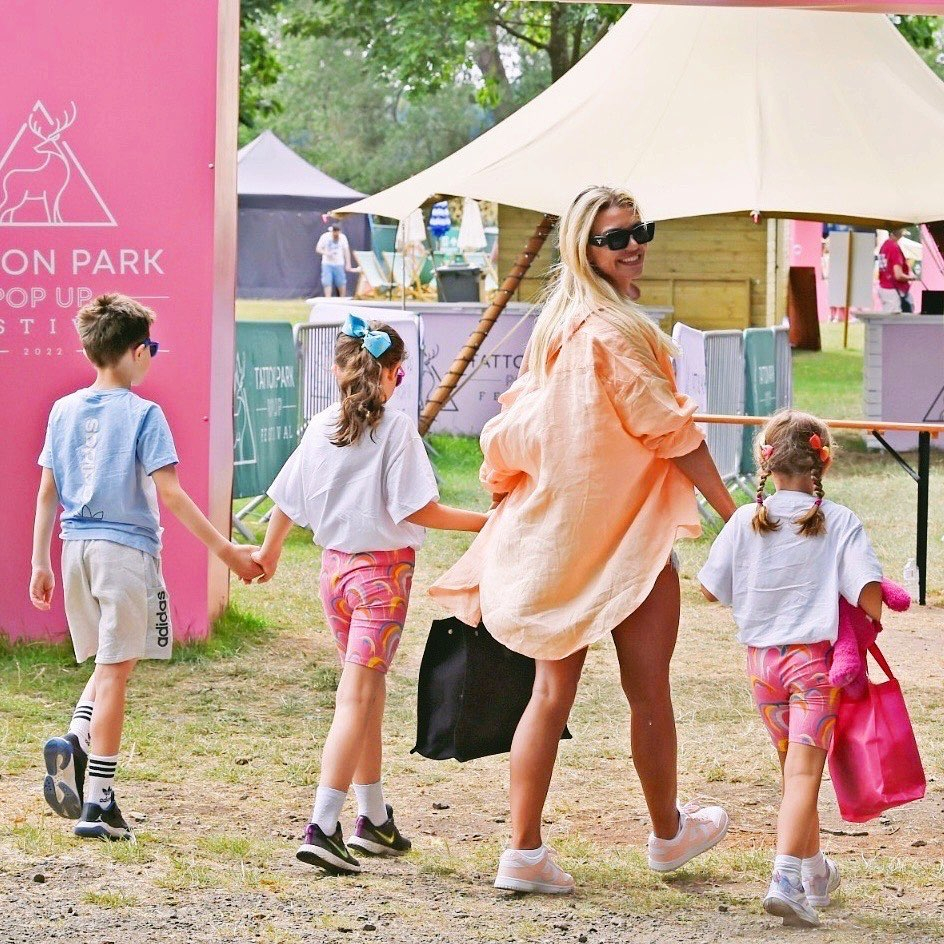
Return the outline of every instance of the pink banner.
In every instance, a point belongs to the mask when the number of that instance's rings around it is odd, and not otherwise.
[[[144,0],[98,0],[76,4],[52,0],[16,0],[5,4],[0,53],[4,73],[0,112],[0,387],[5,404],[4,547],[0,585],[0,631],[14,638],[61,637],[66,631],[58,569],[58,547],[53,550],[58,589],[52,613],[39,613],[28,604],[32,516],[39,474],[36,462],[53,400],[94,380],[71,323],[78,307],[100,292],[116,290],[137,298],[159,314],[151,336],[161,341],[161,352],[139,394],[162,404],[176,439],[182,483],[195,500],[228,534],[232,449],[232,331],[234,276],[236,74],[238,26],[236,1],[164,0],[159,9]],[[178,639],[202,634],[227,597],[226,576],[196,541],[165,513],[164,566]]]

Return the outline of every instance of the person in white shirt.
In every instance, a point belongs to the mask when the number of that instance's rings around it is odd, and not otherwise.
[[[356,272],[360,270],[352,266],[350,248],[347,238],[341,231],[337,224],[330,224],[328,232],[322,234],[316,245],[316,252],[322,257],[321,272],[321,281],[325,297],[331,297],[333,289],[337,289],[339,297],[347,296],[347,272]]]
[[[818,926],[817,906],[825,906],[839,882],[838,868],[820,852],[818,798],[822,775],[834,728],[840,693],[828,680],[832,649],[838,635],[839,597],[863,608],[875,621],[881,618],[881,568],[860,521],[848,508],[824,498],[822,478],[831,463],[832,442],[828,428],[819,418],[796,411],[782,411],[770,419],[755,441],[755,453],[760,473],[756,503],[740,507],[720,532],[698,577],[706,598],[732,607],[739,640],[748,646],[747,665],[756,706],[778,752],[783,774],[783,794],[778,821],[775,866],[763,908],[791,925]],[[764,499],[767,478],[772,476],[776,491]]]
[[[261,583],[274,575],[285,538],[294,523],[312,529],[314,541],[323,547],[320,587],[322,601],[342,665],[334,718],[323,749],[319,781],[311,820],[297,858],[333,874],[360,872],[360,867],[347,846],[375,855],[402,855],[412,846],[395,826],[392,807],[385,803],[381,780],[382,730],[386,675],[398,646],[407,612],[416,553],[425,541],[425,527],[479,532],[487,515],[440,505],[435,476],[416,426],[405,414],[384,407],[403,377],[404,342],[391,326],[349,315],[336,343],[334,368],[342,399],[312,419],[299,445],[267,492],[275,504],[262,548],[252,556],[264,571]],[[359,812],[354,831],[345,842],[338,819],[353,781]]]

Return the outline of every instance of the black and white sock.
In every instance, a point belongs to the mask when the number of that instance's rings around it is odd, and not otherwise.
[[[110,804],[114,795],[114,784],[118,755],[111,756],[89,755],[87,773],[88,778],[85,790],[85,801],[97,804],[104,807]]]
[[[69,728],[69,733],[75,734],[83,750],[88,754],[90,746],[90,727],[94,702],[80,699],[75,708]]]

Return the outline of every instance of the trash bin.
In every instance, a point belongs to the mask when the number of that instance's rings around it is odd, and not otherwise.
[[[444,266],[436,268],[436,275],[438,298],[439,302],[480,302],[480,287],[481,271],[478,267],[463,265],[456,266]]]

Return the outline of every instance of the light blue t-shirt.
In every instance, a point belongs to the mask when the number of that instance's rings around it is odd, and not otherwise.
[[[124,388],[103,390],[81,389],[55,402],[51,411],[39,464],[52,470],[63,510],[60,518],[62,540],[108,540],[158,556],[162,545],[156,489],[150,475],[158,469],[179,462],[171,433],[161,408]]]

